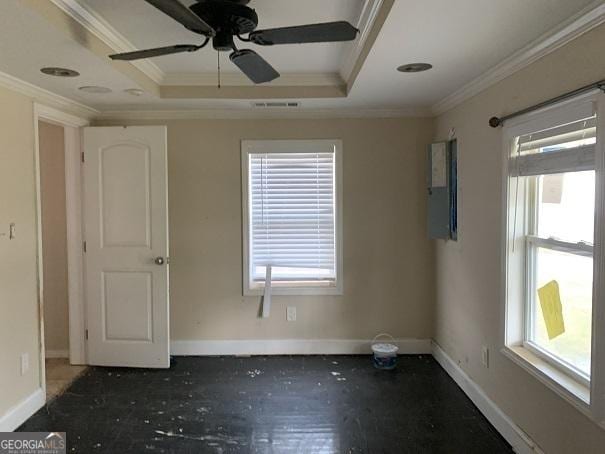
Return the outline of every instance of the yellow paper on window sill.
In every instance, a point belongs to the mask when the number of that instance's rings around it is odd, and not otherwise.
[[[537,290],[549,340],[551,340],[564,333],[565,329],[558,282],[554,280]]]

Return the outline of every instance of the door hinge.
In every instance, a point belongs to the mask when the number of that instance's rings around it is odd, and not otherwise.
[[[85,331],[85,339],[88,340],[89,338],[89,332],[87,328]]]
[[[85,157],[84,152],[81,152],[81,162],[84,163],[85,161]]]
[[[87,251],[87,243],[85,240],[83,243],[83,250],[85,254]]]

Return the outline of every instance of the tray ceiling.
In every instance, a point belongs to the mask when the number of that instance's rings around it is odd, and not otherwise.
[[[254,47],[281,72],[283,77],[272,83],[255,87],[243,80],[229,65],[227,54],[222,56],[225,88],[216,89],[216,52],[206,48],[197,53],[150,59],[137,64],[110,61],[107,54],[118,51],[182,43],[195,43],[196,36],[141,0],[4,0],[0,3],[0,72],[28,83],[101,111],[150,110],[252,110],[252,101],[282,98],[301,101],[300,110],[335,110],[355,112],[361,110],[394,111],[430,114],[430,109],[449,95],[481,80],[495,80],[539,53],[532,50],[556,36],[574,36],[605,21],[605,2],[589,0],[424,0],[252,0],[250,5],[257,9],[261,28],[337,20],[348,20],[364,29],[360,39],[352,43]],[[38,70],[44,66],[62,66],[79,70],[81,77],[64,79],[45,76]],[[401,64],[421,61],[432,63],[435,67],[427,73],[401,74],[394,69]],[[65,5],[74,5],[110,35],[110,39],[68,9]],[[80,92],[78,86],[99,85],[111,88],[111,93],[102,95]],[[145,93],[137,98],[124,92],[127,88],[141,88]],[[352,84],[348,77],[356,61],[360,72]]]
[[[136,47],[142,49],[177,44],[197,44],[201,42],[200,36],[188,30],[144,1],[104,0],[80,0],[81,4],[93,11]],[[364,0],[252,0],[249,6],[255,9],[259,17],[259,29],[342,20],[348,21],[354,25],[358,24]],[[336,73],[340,70],[345,53],[350,46],[346,43],[329,43],[265,47],[258,50],[281,73]],[[153,59],[153,63],[165,73],[216,73],[217,59],[216,51],[209,47],[197,53],[166,56]],[[236,68],[229,60],[227,54],[221,54],[222,64],[224,72],[237,72]],[[249,47],[247,43],[236,40],[236,44],[242,48]],[[191,0],[183,3],[192,4]]]

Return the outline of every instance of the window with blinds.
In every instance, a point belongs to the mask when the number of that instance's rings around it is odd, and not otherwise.
[[[244,214],[246,218],[247,260],[247,288],[252,289],[264,287],[267,266],[271,266],[271,279],[274,287],[307,288],[337,288],[339,275],[338,218],[337,160],[338,144],[333,141],[317,141],[246,141],[243,152],[247,209]]]
[[[586,387],[590,386],[592,357],[591,350],[593,332],[592,328],[596,193],[597,181],[596,168],[598,119],[593,102],[580,102],[576,105],[564,106],[520,124],[520,132],[515,134],[513,125],[510,133],[511,141],[508,190],[508,236],[511,246],[507,249],[509,306],[519,305],[523,320],[512,318],[512,326],[522,326],[522,331],[514,342]]]

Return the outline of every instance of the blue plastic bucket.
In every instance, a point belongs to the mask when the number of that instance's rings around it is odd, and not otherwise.
[[[390,334],[382,333],[374,337],[372,344],[373,358],[374,367],[383,370],[391,370],[396,368],[397,358],[398,347],[394,343],[394,339]],[[393,344],[384,342],[377,342],[380,337],[386,337],[393,342]]]

